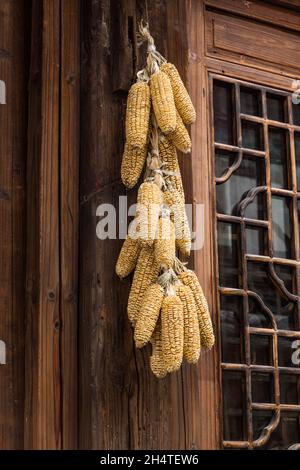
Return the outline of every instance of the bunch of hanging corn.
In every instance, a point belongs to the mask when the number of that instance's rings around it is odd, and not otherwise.
[[[214,335],[207,303],[198,280],[194,272],[185,268],[175,255],[178,250],[181,255],[189,256],[191,248],[191,233],[185,209],[185,198],[178,160],[177,149],[184,153],[191,152],[191,139],[185,126],[195,122],[196,113],[188,93],[175,66],[166,62],[156,50],[152,40],[151,45],[148,49],[147,67],[138,74],[138,81],[129,90],[126,112],[126,139],[121,168],[121,177],[125,186],[130,189],[136,185],[145,167],[145,178],[138,191],[136,214],[130,226],[128,235],[123,244],[116,266],[116,272],[122,280],[134,271],[127,309],[128,317],[134,328],[134,338],[137,349],[151,343],[150,368],[156,377],[161,378],[179,369],[184,359],[188,362],[194,364],[198,361],[201,348],[208,349],[214,345]],[[152,39],[148,31],[146,40]],[[141,27],[140,32],[146,31]]]

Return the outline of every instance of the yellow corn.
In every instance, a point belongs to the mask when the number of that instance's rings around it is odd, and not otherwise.
[[[185,124],[192,124],[196,119],[196,113],[193,105],[189,95],[182,81],[177,69],[172,63],[166,63],[161,66],[162,71],[167,74],[171,82],[175,103],[178,111],[182,119]]]
[[[176,191],[164,191],[164,199],[167,205],[170,207],[175,227],[176,247],[182,255],[186,256],[190,256],[191,246],[191,234],[188,219],[186,214],[184,202],[181,197],[180,193]]]
[[[165,366],[163,353],[162,348],[161,320],[159,319],[151,340],[152,346],[152,354],[150,358],[150,367],[154,375],[158,378],[164,378],[167,374],[166,366]]]
[[[117,261],[116,267],[116,271],[117,275],[121,278],[125,278],[132,272],[136,265],[139,255],[141,247],[138,241],[127,236],[124,242]]]
[[[139,148],[134,147],[126,143],[125,146],[122,160],[121,169],[121,175],[122,181],[125,186],[130,189],[134,187],[139,179],[146,161],[147,153],[147,147]]]
[[[138,238],[143,246],[152,246],[156,235],[161,205],[163,201],[163,195],[158,185],[153,182],[144,182],[140,187],[138,192],[136,216],[130,228],[130,233],[132,233],[132,238]]]
[[[174,262],[176,254],[175,237],[175,230],[173,222],[167,217],[161,217],[159,220],[157,233],[156,238],[154,244],[154,253],[155,259],[159,266],[163,269],[168,269],[173,267]]]
[[[176,126],[175,130],[168,135],[168,136],[178,149],[184,153],[189,153],[191,150],[192,143],[188,132],[178,112],[176,112]]]
[[[146,290],[141,304],[141,308],[135,327],[134,335],[135,343],[137,348],[141,348],[147,344],[150,340],[154,331],[160,312],[161,307],[164,294],[164,290],[159,284],[155,283],[150,285]]]
[[[131,86],[128,96],[126,114],[126,140],[129,145],[142,149],[146,146],[148,137],[151,105],[150,89],[147,83],[143,82],[138,82]]]
[[[158,71],[151,76],[150,83],[151,97],[154,111],[158,126],[165,135],[175,130],[176,126],[176,110],[174,100],[173,93],[170,81],[167,75],[163,71]]]
[[[193,294],[190,288],[182,284],[181,284],[176,288],[176,292],[181,301],[183,305],[184,331],[184,347],[183,354],[185,359],[190,363],[196,363],[199,358],[201,346],[200,339],[199,325],[197,311],[195,302]]]
[[[173,143],[166,138],[161,138],[159,145],[159,154],[163,164],[162,169],[172,173],[176,173],[176,175],[171,175],[167,176],[167,182],[168,186],[171,190],[175,190],[179,193],[184,201],[184,191],[180,171],[177,155],[176,149]]]
[[[129,296],[128,305],[127,309],[129,320],[134,324],[138,318],[143,297],[146,290],[150,285],[156,281],[159,273],[159,267],[154,258],[153,248],[147,247],[142,247],[138,258],[131,288]]]
[[[190,288],[194,296],[195,301],[197,309],[199,325],[201,341],[202,346],[207,349],[211,349],[214,344],[214,334],[211,319],[207,302],[197,277],[195,273],[191,270],[187,270],[180,274],[179,278],[184,284]]]
[[[167,372],[172,372],[178,370],[181,366],[183,355],[183,344],[184,340],[183,321],[183,307],[180,298],[175,295],[165,296],[163,300],[161,312],[162,332],[162,349],[164,361]]]

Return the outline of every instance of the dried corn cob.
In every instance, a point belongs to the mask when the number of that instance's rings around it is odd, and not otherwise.
[[[159,273],[159,267],[154,258],[153,248],[148,247],[142,247],[138,259],[129,296],[128,304],[128,308],[127,308],[129,320],[133,323],[137,321],[144,293],[149,286],[156,281]]]
[[[131,238],[138,238],[143,246],[146,245],[152,246],[156,235],[159,217],[160,209],[163,199],[163,195],[158,185],[152,182],[144,182],[140,187],[138,192],[137,207],[135,222],[135,225],[131,225],[130,231],[132,234],[133,227],[136,227],[136,234]]]
[[[200,339],[199,325],[197,311],[195,302],[193,294],[190,288],[182,284],[181,284],[176,288],[176,292],[181,301],[183,305],[184,331],[184,352],[183,350],[184,358],[190,363],[196,363],[199,358],[201,346]]]
[[[139,148],[134,147],[126,143],[125,146],[122,160],[121,169],[121,175],[122,181],[125,186],[130,189],[134,187],[140,177],[146,160],[147,154],[147,147]]]
[[[151,97],[153,105],[155,116],[159,127],[164,134],[167,134],[175,130],[176,126],[176,110],[174,100],[173,93],[170,81],[168,77],[164,72],[158,71],[151,76],[150,83]]]
[[[157,236],[154,243],[154,253],[155,259],[159,266],[163,269],[169,269],[173,267],[174,262],[176,254],[175,237],[175,230],[173,222],[171,221],[169,217],[160,217],[158,225]]]
[[[150,367],[154,375],[158,378],[164,378],[167,374],[166,366],[165,366],[163,353],[162,348],[161,320],[159,319],[154,332],[151,340],[152,346],[152,354],[150,358]]]
[[[163,300],[161,312],[162,332],[162,351],[167,372],[172,372],[178,370],[181,366],[183,355],[183,343],[184,339],[183,322],[183,307],[180,298],[175,295],[165,296]]]
[[[176,126],[175,130],[168,135],[168,136],[178,149],[184,153],[188,153],[191,151],[191,147],[192,145],[190,137],[186,128],[178,112],[176,112]]]
[[[116,267],[116,271],[117,275],[121,278],[125,278],[132,272],[136,265],[139,255],[141,247],[138,241],[127,236],[124,242],[117,261]]]
[[[164,198],[166,203],[170,208],[172,212],[172,220],[174,220],[175,230],[176,244],[176,248],[180,251],[182,255],[186,256],[190,256],[191,244],[191,234],[189,224],[186,213],[185,208],[184,202],[180,195],[177,191],[164,191]]]
[[[176,174],[167,176],[167,183],[170,190],[175,190],[179,193],[184,201],[184,192],[183,187],[177,155],[176,149],[173,143],[168,140],[170,139],[165,138],[161,138],[159,145],[159,154],[163,164],[162,169]]]
[[[126,114],[126,140],[129,145],[142,149],[146,146],[148,137],[150,114],[151,104],[150,89],[147,83],[143,82],[138,82],[133,84],[128,94]]]
[[[175,103],[178,111],[182,119],[185,124],[192,124],[196,119],[196,113],[193,105],[189,95],[182,81],[177,69],[172,63],[166,63],[161,66],[162,71],[167,74],[171,82]]]
[[[195,273],[191,269],[183,272],[179,275],[179,279],[187,286],[190,287],[195,299],[197,309],[201,341],[202,346],[207,349],[211,349],[214,344],[214,336],[212,324],[208,306],[207,301],[202,290],[201,286]]]
[[[141,304],[141,308],[135,327],[134,335],[135,343],[137,348],[141,348],[147,344],[150,340],[154,331],[159,315],[164,295],[164,289],[157,283],[150,285],[146,290]]]

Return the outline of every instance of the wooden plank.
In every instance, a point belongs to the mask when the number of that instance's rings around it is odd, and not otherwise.
[[[113,38],[108,43],[106,31],[110,21],[109,2],[98,0],[86,2],[82,11],[83,31],[82,106],[81,186],[80,233],[80,324],[79,328],[80,388],[79,413],[80,448],[121,449],[184,449],[186,445],[187,428],[191,419],[194,423],[187,433],[191,436],[198,421],[196,414],[192,419],[187,403],[190,391],[184,398],[182,384],[183,376],[182,371],[159,382],[149,370],[149,351],[136,351],[133,342],[132,331],[127,318],[126,307],[130,280],[120,281],[114,273],[115,265],[122,242],[114,240],[97,240],[95,234],[97,219],[95,215],[97,206],[102,203],[110,203],[118,208],[118,197],[127,193],[120,182],[120,167],[124,142],[123,129],[126,95],[113,93],[110,66],[107,58],[111,56],[114,45]],[[158,50],[169,56],[184,69],[187,56],[186,28],[183,2],[177,1],[172,9],[163,2],[148,2],[148,18],[144,2],[138,2],[137,16],[149,20]],[[137,55],[137,68],[145,64],[144,47]],[[128,204],[136,202],[136,191],[130,191]],[[184,387],[187,391],[191,383],[187,381]],[[168,38],[165,34],[170,29]],[[189,436],[189,446],[192,440]],[[195,445],[200,445],[199,439]]]
[[[213,202],[213,183],[210,165],[211,157],[208,146],[210,141],[209,135],[211,126],[209,110],[209,89],[207,81],[207,73],[204,60],[205,48],[204,25],[204,13],[203,6],[196,0],[187,1],[189,42],[190,60],[188,66],[188,80],[191,96],[196,108],[197,116],[197,121],[191,128],[191,133],[193,145],[190,165],[192,169],[192,175],[190,180],[185,183],[189,184],[192,180],[194,204],[204,204],[204,247],[194,253],[194,266],[208,301],[216,335],[217,345],[209,352],[202,352],[198,371],[197,388],[192,380],[187,380],[186,387],[191,386],[189,399],[185,402],[190,403],[190,411],[188,415],[194,422],[195,432],[201,449],[215,449],[220,448],[220,408],[218,341],[218,325],[216,296],[214,287],[215,271],[215,263],[213,254],[214,238],[214,232],[212,224]],[[193,415],[193,406],[197,410]],[[195,395],[192,391],[195,387]]]
[[[26,178],[25,169],[26,155],[25,151],[26,113],[26,58],[25,29],[26,18],[23,0],[13,2],[4,0],[0,4],[0,79],[4,81],[6,86],[6,104],[0,104],[0,127],[1,131],[0,152],[1,156],[0,163],[0,272],[0,339],[6,343],[6,364],[0,365],[0,449],[21,449],[23,445],[24,368],[24,291],[25,279],[24,275],[25,253],[24,247],[26,222],[25,217],[25,188]]]
[[[300,41],[298,34],[281,30],[272,26],[261,24],[246,19],[238,18],[212,12],[206,12],[207,54],[215,57],[220,58],[245,65],[251,65],[261,69],[277,71],[286,75],[293,75],[297,74],[297,63],[300,59],[299,49]],[[281,48],[277,48],[278,40]]]
[[[60,0],[34,0],[32,7],[32,45],[29,108],[28,163],[27,171],[28,193],[27,219],[28,221],[27,256],[26,375],[25,433],[25,449],[61,449],[61,402],[60,379],[60,324],[59,303],[60,295],[59,282],[60,276],[59,259],[59,86],[60,38]]]
[[[60,230],[61,246],[60,250],[61,280],[61,295],[60,299],[61,319],[61,356],[62,398],[62,449],[73,449],[77,447],[77,372],[78,367],[77,348],[78,294],[78,228],[79,210],[78,206],[79,174],[79,102],[80,80],[80,0],[64,0],[61,4],[61,93],[60,104],[61,110],[60,129]]]
[[[241,2],[240,0],[222,0],[222,2],[215,0],[205,0],[206,7],[214,8],[214,9],[227,12],[231,15],[236,14],[256,20],[259,22],[264,22],[273,24],[290,30],[300,31],[300,16],[296,11],[300,9],[298,0],[294,0],[296,2],[291,11],[276,6],[276,3],[280,4],[281,2],[275,2],[274,0],[271,0],[272,7],[264,1]],[[298,8],[295,7],[297,3]],[[288,2],[282,2],[283,3],[290,3]]]

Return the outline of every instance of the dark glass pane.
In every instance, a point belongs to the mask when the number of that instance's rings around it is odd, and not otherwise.
[[[294,404],[294,405],[299,403],[300,395],[300,375],[293,375],[284,373],[280,373],[280,402],[283,404]]]
[[[295,283],[295,268],[290,266],[282,265],[278,264],[274,264],[274,267],[275,271],[279,278],[283,281],[286,288],[291,294],[297,294],[296,290],[297,291]]]
[[[267,263],[258,263],[248,261],[248,288],[259,295],[267,307],[270,309],[274,316],[278,329],[294,330],[297,326],[296,321],[295,323],[297,308],[297,304],[288,300],[281,293],[270,274]],[[280,276],[283,281],[282,275],[283,270]]]
[[[285,337],[279,336],[278,339],[278,360],[279,366],[284,367],[299,367],[299,361],[300,357],[299,348],[299,343],[296,338]]]
[[[272,196],[272,208],[273,230],[273,244],[274,256],[287,259],[291,258],[292,254],[291,245],[292,247],[291,233],[290,206],[290,199],[277,196]]]
[[[221,177],[227,170],[227,169],[231,167],[235,161],[237,157],[237,154],[228,152],[218,149],[216,149],[215,154],[215,173],[216,177]]]
[[[239,205],[241,202],[247,195],[250,189],[264,185],[264,163],[263,159],[257,158],[248,158],[244,156],[240,166],[231,176],[228,181],[222,184],[218,184],[216,187],[217,199],[217,210],[219,213],[231,215],[240,215],[240,209]],[[247,217],[251,218],[260,219],[264,217],[264,196],[260,193],[247,208]]]
[[[273,374],[260,372],[252,372],[251,377],[252,402],[257,403],[275,403],[274,390],[274,379]]]
[[[215,142],[229,144],[234,145],[233,126],[233,121],[234,117],[233,110],[233,86],[227,83],[218,81],[214,81],[214,95],[213,99],[214,103],[214,122],[215,138]]]
[[[263,129],[261,125],[261,124],[243,120],[242,123],[242,140],[243,148],[246,148],[258,150],[262,150],[264,149],[263,142]]]
[[[281,411],[281,417],[280,422],[277,427],[271,435],[269,439],[265,445],[260,449],[265,450],[288,450],[291,446],[295,444],[299,444],[300,438],[300,415],[296,412],[285,411]]]
[[[294,125],[300,126],[300,103],[298,104],[293,104],[293,121]]]
[[[273,353],[272,340],[272,336],[252,334],[250,335],[251,357],[251,363],[255,365],[273,365]]]
[[[260,116],[262,115],[261,108],[261,94],[260,90],[250,88],[242,87],[240,89],[241,113],[251,115]]]
[[[220,285],[223,287],[239,287],[239,271],[238,264],[240,248],[239,239],[239,224],[231,224],[220,222],[218,224],[218,245],[219,267],[219,271]]]
[[[237,296],[224,296],[222,295],[220,300],[221,306],[221,330],[222,352],[222,362],[233,363],[243,363],[243,301],[241,297]]]
[[[267,230],[261,227],[249,226],[246,229],[246,235],[247,253],[250,254],[263,255],[267,255]]]
[[[277,188],[290,189],[288,178],[288,157],[289,153],[288,148],[289,143],[288,139],[288,135],[286,131],[282,129],[269,127],[269,132],[270,159],[271,171],[271,186]]]
[[[262,311],[261,307],[259,304],[253,297],[249,296],[248,298],[249,312],[249,326],[259,328],[271,328],[272,326],[270,319],[268,318],[266,313]]]
[[[297,184],[298,192],[300,192],[300,133],[295,133],[295,153],[296,157],[297,173]],[[300,105],[299,106],[300,108]]]
[[[282,122],[286,122],[287,113],[286,112],[286,100],[283,96],[275,94],[267,94],[267,106],[268,118],[271,120]]]
[[[226,371],[224,370],[222,374],[223,380],[223,410],[224,440],[243,440],[245,437],[245,393],[245,377],[243,372],[237,371]]]
[[[268,426],[269,425],[271,421],[273,416],[273,412],[272,411],[262,410],[253,410],[252,418],[253,422],[253,439],[255,440],[259,438],[262,434],[264,430],[264,428]]]

